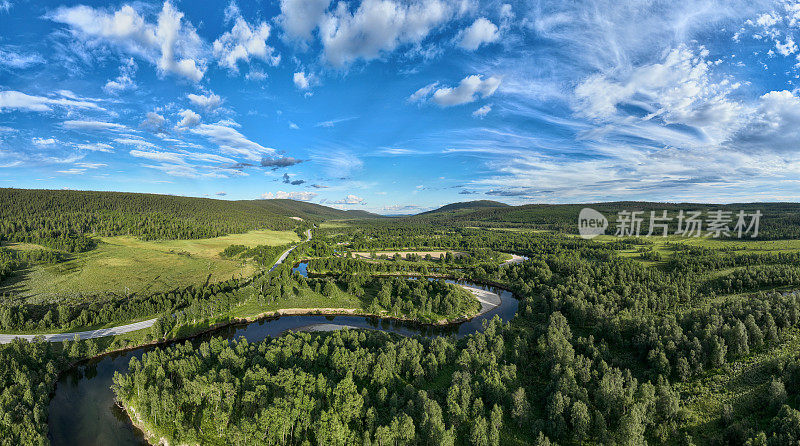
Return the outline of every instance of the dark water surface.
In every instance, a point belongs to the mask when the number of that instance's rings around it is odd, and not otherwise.
[[[49,437],[53,445],[79,445],[83,446],[104,445],[147,445],[139,431],[131,425],[125,413],[115,406],[111,387],[114,371],[126,372],[131,357],[141,358],[144,352],[158,348],[152,346],[107,356],[84,363],[66,372],[59,381],[49,407]],[[358,316],[285,316],[275,319],[258,321],[245,325],[225,327],[209,334],[198,337],[195,342],[199,342],[213,336],[231,339],[245,338],[251,342],[257,342],[269,337],[277,337],[289,330],[296,330],[319,324],[331,324],[386,331],[408,336],[419,335],[429,337],[445,335],[463,336],[481,330],[483,321],[492,319],[496,314],[504,321],[509,321],[516,313],[519,303],[510,292],[463,281],[461,283],[495,291],[501,295],[501,305],[486,313],[459,325],[446,327],[431,327]],[[302,264],[294,268],[302,274],[306,273],[306,265]]]

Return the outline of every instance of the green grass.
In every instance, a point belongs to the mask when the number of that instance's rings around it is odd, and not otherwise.
[[[97,248],[89,252],[72,255],[69,260],[55,265],[40,265],[19,272],[0,286],[0,291],[24,298],[31,302],[47,302],[57,299],[74,297],[79,294],[86,296],[109,292],[118,294],[159,292],[191,285],[203,285],[208,279],[211,283],[237,277],[247,277],[254,272],[255,266],[250,262],[220,258],[219,254],[224,248],[232,244],[255,246],[260,244],[279,245],[299,241],[297,235],[291,231],[252,231],[247,233],[208,239],[163,241],[144,241],[131,237],[109,237],[100,239]]]
[[[767,371],[771,362],[777,359],[795,357],[800,349],[800,332],[794,328],[779,346],[755,353],[729,364],[721,369],[717,369],[706,372],[703,376],[686,383],[678,384],[678,388],[683,394],[692,396],[683,402],[690,415],[684,426],[700,445],[722,436],[720,420],[724,406],[728,404],[735,408],[735,419],[756,417],[752,410],[765,393],[771,376]],[[764,420],[753,419],[758,424]]]
[[[14,250],[21,251],[42,250],[49,251],[52,249],[41,245],[29,243],[5,242],[2,243],[0,243],[0,247],[6,248]]]
[[[273,302],[261,305],[252,299],[248,301],[228,314],[224,314],[223,317],[234,317],[241,318],[250,317],[261,313],[275,311],[280,309],[295,308],[333,308],[364,309],[364,304],[362,300],[355,296],[347,293],[338,288],[332,297],[327,297],[306,287],[298,289],[299,293],[291,297],[284,298],[280,298]]]
[[[666,264],[671,258],[674,252],[672,248],[667,246],[667,243],[681,243],[685,245],[714,249],[731,249],[741,252],[746,252],[759,254],[800,251],[800,240],[780,240],[768,241],[743,239],[731,240],[725,240],[703,237],[684,237],[671,236],[667,237],[647,237],[643,239],[654,243],[650,245],[641,245],[631,249],[618,251],[619,255],[639,262],[647,266],[658,266]],[[638,251],[639,247],[650,248],[661,255],[661,262],[656,262],[642,259]],[[601,235],[592,240],[600,242],[609,242],[621,239],[609,235]]]
[[[227,247],[234,244],[252,247],[259,245],[267,245],[276,246],[299,242],[299,238],[294,231],[279,231],[260,230],[239,234],[233,234],[214,238],[191,240],[147,241],[143,241],[133,237],[122,236],[100,238],[104,242],[116,245],[166,252],[186,252],[194,256],[206,258],[214,258]]]
[[[320,229],[340,228],[344,228],[352,226],[351,224],[345,222],[339,221],[326,221],[319,224]]]

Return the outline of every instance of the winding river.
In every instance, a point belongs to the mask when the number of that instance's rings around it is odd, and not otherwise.
[[[149,346],[125,352],[112,354],[84,362],[64,373],[57,384],[49,408],[49,438],[52,445],[146,445],[142,435],[129,421],[127,415],[115,405],[113,393],[110,388],[114,372],[125,372],[132,357],[140,358],[143,353],[161,347]],[[408,336],[419,335],[429,337],[445,335],[463,336],[481,330],[483,321],[492,319],[497,314],[504,322],[509,320],[517,313],[518,301],[510,292],[464,281],[458,283],[495,291],[502,297],[500,305],[473,319],[454,326],[440,327],[424,326],[361,316],[325,316],[313,315],[283,316],[278,318],[258,321],[242,325],[225,327],[211,333],[199,336],[192,342],[199,342],[209,338],[221,336],[230,339],[246,338],[249,342],[257,342],[269,337],[277,337],[288,331],[315,329],[328,330],[343,326],[386,331]],[[306,265],[300,264],[292,269],[306,276]]]

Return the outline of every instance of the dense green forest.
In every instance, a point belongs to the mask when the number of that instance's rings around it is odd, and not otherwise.
[[[273,272],[266,269],[287,246],[230,246],[219,254],[228,259],[252,259],[263,267],[250,277],[178,288],[166,292],[100,296],[52,305],[26,303],[5,295],[0,313],[0,331],[77,329],[158,316],[146,340],[166,340],[190,335],[211,325],[280,308],[294,308],[301,299],[327,308],[348,301],[365,312],[429,322],[475,313],[480,305],[465,291],[440,279],[461,278],[507,288],[520,300],[516,316],[505,324],[495,319],[478,332],[462,337],[408,337],[367,330],[347,330],[330,333],[290,333],[255,343],[217,338],[153,349],[116,378],[115,391],[129,409],[132,405],[146,428],[174,443],[219,444],[621,444],[794,445],[800,437],[800,247],[789,238],[795,229],[793,204],[762,207],[784,226],[763,227],[770,241],[702,240],[693,244],[680,239],[634,238],[593,241],[555,232],[524,229],[544,224],[553,229],[573,218],[570,207],[457,207],[419,217],[363,220],[327,225],[320,222],[312,240],[301,244]],[[0,347],[0,437],[3,444],[46,444],[46,403],[55,378],[72,361],[98,353],[94,342],[70,342],[65,345],[18,342]],[[25,265],[60,261],[70,250],[0,250],[0,276]],[[540,212],[549,223],[534,219],[504,228],[489,229],[510,215],[535,215]],[[311,218],[301,223],[291,219],[288,227],[303,232],[315,224]],[[293,264],[305,258],[310,277],[293,272]],[[524,262],[504,264],[507,254],[525,256]],[[447,252],[441,259],[425,255],[426,251]],[[495,219],[474,220],[475,212]],[[382,257],[380,251],[403,253]]]
[[[756,211],[762,212],[761,223],[757,239],[766,240],[800,238],[800,204],[792,203],[754,203],[721,205],[689,203],[613,202],[601,203],[552,205],[538,204],[515,206],[508,206],[501,203],[481,201],[451,204],[436,210],[408,217],[408,222],[414,224],[424,223],[434,225],[494,227],[522,227],[576,234],[579,211],[587,206],[605,215],[609,223],[608,234],[614,234],[617,229],[617,214],[622,211],[642,211],[639,217],[644,219],[641,228],[643,234],[647,234],[650,228],[650,212],[654,211],[656,216],[661,216],[663,211],[667,211],[672,220],[668,224],[670,233],[677,231],[677,215],[682,209],[687,215],[691,211],[700,211],[703,217],[707,217],[708,211],[720,210],[730,212],[735,216],[740,210],[750,214]],[[662,231],[657,228],[656,235]],[[731,226],[736,224],[736,217]]]
[[[232,201],[161,195],[95,191],[0,189],[0,241],[36,243],[51,248],[68,252],[81,252],[93,248],[92,236],[132,235],[145,240],[188,239],[207,238],[259,229],[287,230],[295,228],[299,223],[289,217],[298,217],[312,222],[338,218],[343,219],[368,217],[373,215],[359,211],[343,211],[323,206],[289,200]]]
[[[297,223],[288,218],[291,213],[278,213],[268,207],[249,202],[234,202],[207,199],[156,195],[107,192],[61,191],[0,189],[0,241],[29,242],[68,252],[79,252],[92,248],[90,236],[131,235],[146,239],[181,239],[206,238],[258,229],[291,229]]]
[[[468,250],[478,246],[497,252],[512,252],[530,257],[523,263],[503,266],[489,261],[460,272],[472,280],[502,284],[522,299],[517,317],[508,324],[492,323],[485,331],[459,339],[387,339],[378,343],[372,340],[388,335],[359,332],[292,335],[251,345],[241,343],[196,349],[183,346],[147,358],[118,379],[120,397],[147,413],[163,412],[162,397],[174,395],[169,419],[187,420],[178,426],[148,417],[145,422],[160,434],[177,441],[202,438],[210,443],[219,433],[203,427],[225,423],[229,437],[259,443],[300,444],[304,441],[422,444],[578,443],[589,441],[604,444],[682,443],[687,444],[794,444],[800,437],[795,343],[800,316],[800,294],[772,289],[796,283],[797,252],[766,252],[670,246],[667,259],[651,266],[621,253],[653,248],[651,240],[639,239],[602,243],[555,235],[407,225],[369,225],[321,230],[305,253],[323,257],[338,242],[356,249],[437,248]],[[327,257],[310,261],[310,269],[347,281],[369,274],[429,268],[424,261]],[[196,399],[186,405],[184,388],[203,394],[197,377],[208,374],[224,381],[232,393],[223,407]],[[398,349],[413,344],[420,367],[399,356],[386,355],[388,363],[378,361],[385,348]],[[749,388],[739,395],[728,395],[726,377],[735,378],[747,372]],[[719,392],[726,397],[723,406],[710,410],[696,401],[709,392]],[[307,381],[303,385],[283,386],[287,370]],[[433,344],[446,346],[451,355],[428,354]],[[373,382],[386,369],[394,371],[394,380]],[[347,367],[330,367],[332,358],[350,358]],[[315,422],[308,422],[295,405],[300,400]],[[334,397],[339,386],[350,388],[349,397]],[[140,398],[131,395],[133,382],[142,383]],[[259,431],[255,419],[277,428]],[[441,265],[440,271],[455,274],[457,269]],[[428,357],[437,357],[436,368],[426,364]],[[258,364],[258,377],[247,375]]]
[[[47,410],[51,391],[60,371],[66,367],[69,359],[69,350],[64,353],[59,345],[54,347],[51,343],[18,341],[0,347],[0,444],[5,446],[30,445],[47,445]]]

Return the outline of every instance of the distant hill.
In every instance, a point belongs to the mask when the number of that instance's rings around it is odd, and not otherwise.
[[[478,200],[474,201],[452,203],[433,210],[424,212],[416,215],[426,215],[438,213],[442,213],[490,208],[507,207],[511,207],[510,205],[500,202],[489,200]]]
[[[31,242],[67,251],[82,251],[90,248],[90,236],[130,235],[150,240],[204,238],[259,229],[288,230],[296,227],[298,223],[292,216],[313,222],[335,219],[373,218],[378,216],[361,211],[345,211],[324,206],[291,200],[253,200],[231,201],[214,199],[152,194],[94,191],[14,189],[1,188],[0,196],[0,241]]]
[[[310,220],[350,220],[370,218],[381,218],[382,216],[361,210],[342,210],[318,204],[287,199],[270,199],[268,200],[256,200],[240,201],[243,203],[251,203],[255,205],[272,211],[279,214],[291,217],[294,216]]]
[[[610,231],[614,229],[618,211],[644,211],[640,216],[645,219],[644,225],[648,227],[650,211],[660,212],[666,209],[674,219],[678,211],[700,210],[704,213],[711,210],[725,210],[734,213],[744,209],[747,213],[759,210],[763,213],[759,234],[761,239],[777,239],[800,238],[800,203],[744,203],[724,204],[637,202],[632,201],[579,204],[535,204],[512,206],[490,201],[455,203],[438,209],[406,218],[409,222],[463,226],[496,227],[521,227],[570,233],[577,233],[577,221],[580,210],[586,207],[592,208],[604,214],[610,223]],[[495,203],[490,205],[483,203]]]

